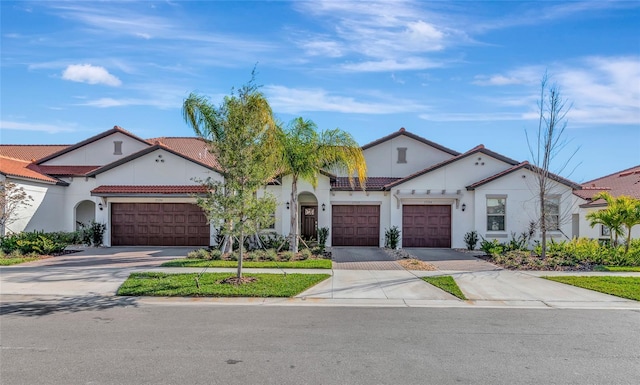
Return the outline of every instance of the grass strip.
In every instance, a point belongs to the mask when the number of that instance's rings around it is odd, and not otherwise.
[[[0,266],[7,266],[24,263],[33,261],[41,259],[38,257],[19,257],[17,258],[0,258]]]
[[[546,279],[575,286],[633,300],[640,301],[640,277],[598,276],[545,276]]]
[[[289,268],[312,269],[331,269],[332,265],[331,260],[325,259],[307,259],[307,260],[283,262],[267,261],[258,262],[248,261],[243,262],[243,268]],[[237,267],[237,261],[215,260],[207,260],[182,258],[163,263],[161,267],[204,267],[227,268],[233,268]]]
[[[600,271],[619,272],[640,272],[640,266],[610,266],[599,265],[595,266],[594,271]]]
[[[244,276],[258,278],[255,282],[238,285],[219,283],[223,279],[235,276],[231,273],[206,273],[201,275],[196,283],[197,274],[171,274],[148,272],[144,273],[134,273],[118,288],[117,295],[128,296],[168,296],[207,297],[292,297],[328,278],[330,274],[245,274]]]
[[[445,291],[463,300],[467,300],[467,299],[455,281],[452,276],[429,276],[427,277],[421,277],[424,281]]]

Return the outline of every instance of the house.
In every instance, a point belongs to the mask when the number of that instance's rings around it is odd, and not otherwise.
[[[600,210],[607,207],[607,202],[601,199],[594,200],[593,197],[599,193],[606,192],[615,197],[623,195],[629,196],[633,198],[640,199],[640,165],[608,175],[581,184],[581,188],[573,193],[581,199],[578,212],[574,215],[578,217],[579,235],[591,238],[609,240],[609,229],[602,225],[598,225],[591,227],[586,217],[589,212]],[[636,226],[632,228],[632,238],[640,238],[640,226]]]
[[[402,129],[362,147],[368,167],[368,176],[364,191],[357,180],[355,188],[350,187],[347,176],[322,170],[316,188],[302,180],[298,186],[298,207],[290,207],[291,177],[286,175],[264,188],[278,198],[274,231],[288,235],[290,210],[299,210],[299,225],[302,236],[313,237],[319,227],[328,227],[330,231],[329,244],[335,246],[384,246],[384,231],[395,225],[401,230],[401,247],[464,247],[464,233],[475,230],[484,238],[506,241],[512,233],[523,233],[538,218],[534,166],[505,157],[480,145],[462,154]],[[106,223],[105,245],[189,245],[198,246],[214,244],[215,227],[207,222],[201,210],[195,205],[196,195],[204,191],[197,181],[209,178],[223,180],[219,166],[202,139],[170,137],[143,139],[117,126],[74,145],[60,146],[34,145],[0,145],[0,175],[19,184],[34,198],[33,204],[22,211],[10,231],[53,230],[71,231],[91,221]],[[564,239],[579,235],[575,214],[584,199],[574,193],[582,187],[562,177],[551,175],[552,185],[548,193],[548,206],[555,224],[549,232],[551,238]]]

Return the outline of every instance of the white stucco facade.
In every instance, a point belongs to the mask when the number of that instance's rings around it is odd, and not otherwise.
[[[292,177],[286,174],[259,192],[275,195],[278,203],[275,214],[275,225],[269,230],[284,235],[289,235],[291,210],[298,211],[298,231],[302,230],[302,207],[315,207],[317,212],[316,228],[329,227],[328,243],[331,247],[335,219],[334,206],[375,206],[379,208],[379,228],[377,232],[377,246],[384,246],[384,232],[393,226],[403,229],[405,222],[403,206],[443,206],[450,222],[448,233],[451,248],[464,248],[464,234],[475,230],[483,238],[507,241],[511,235],[529,231],[530,223],[538,220],[539,203],[532,166],[502,156],[480,146],[461,154],[401,130],[363,147],[369,178],[366,190],[349,188],[344,175],[319,173],[316,185],[299,179],[297,189],[297,207],[293,207],[291,196]],[[110,246],[112,205],[119,203],[196,203],[195,194],[161,193],[172,186],[200,186],[199,181],[209,178],[222,182],[222,176],[215,168],[202,162],[202,142],[197,142],[197,152],[178,151],[160,143],[142,140],[120,129],[114,129],[45,158],[39,166],[76,170],[72,167],[95,166],[79,175],[56,175],[59,184],[32,180],[14,179],[35,200],[20,212],[18,220],[11,225],[10,232],[35,230],[56,231],[71,231],[93,220],[106,224],[105,245]],[[548,194],[559,202],[559,228],[547,234],[557,241],[577,236],[602,238],[599,226],[591,228],[584,217],[588,210],[578,207],[586,201],[572,194],[576,184],[558,177]],[[495,230],[489,223],[487,201],[497,199],[504,203],[501,221],[503,227]],[[211,225],[210,245],[214,244],[215,225]],[[640,237],[640,228],[635,228],[634,237]],[[94,193],[106,187],[109,193]]]

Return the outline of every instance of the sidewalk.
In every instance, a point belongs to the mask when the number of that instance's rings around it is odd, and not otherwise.
[[[296,305],[305,306],[428,307],[451,307],[482,308],[486,307],[547,309],[551,308],[574,309],[631,309],[640,310],[640,302],[628,300],[539,278],[546,275],[587,275],[640,276],[640,273],[513,271],[506,270],[472,271],[344,270],[309,269],[255,269],[245,268],[243,273],[302,274],[331,274],[330,278],[292,298],[162,298],[148,297],[131,299],[137,303],[160,304],[216,304],[286,306]],[[146,271],[173,273],[236,272],[236,268],[167,268],[142,265],[132,266],[120,260],[114,266],[104,267],[82,264],[78,266],[28,266],[0,268],[0,293],[2,302],[11,301],[31,301],[41,299],[99,296],[105,298],[111,298],[130,273]],[[419,278],[432,275],[452,275],[468,299],[463,301],[425,282]]]

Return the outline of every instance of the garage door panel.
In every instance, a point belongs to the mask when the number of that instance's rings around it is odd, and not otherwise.
[[[111,219],[112,245],[186,246],[205,246],[209,244],[209,225],[205,216],[201,209],[197,205],[182,203],[134,203],[112,203],[111,208]]]
[[[402,231],[403,247],[440,247],[447,248],[451,247],[451,206],[447,205],[412,205],[408,206],[403,206],[403,227]]]
[[[334,205],[332,208],[332,245],[337,246],[379,246],[380,216],[380,207],[371,205],[359,205],[355,206],[345,205]]]

